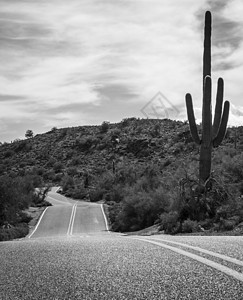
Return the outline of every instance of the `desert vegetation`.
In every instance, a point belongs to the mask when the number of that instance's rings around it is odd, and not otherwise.
[[[32,218],[24,211],[30,206],[42,206],[49,205],[49,203],[45,201],[45,197],[48,190],[47,186],[42,188],[42,181],[41,177],[28,175],[24,176],[16,176],[2,175],[0,178],[0,241],[23,237],[29,233],[28,223]],[[38,186],[40,188],[34,188]]]
[[[225,138],[220,146],[212,149],[212,161],[211,184],[205,193],[201,194],[198,187],[200,151],[192,139],[188,123],[169,120],[129,118],[115,124],[109,124],[104,133],[102,126],[86,126],[70,128],[56,129],[41,135],[37,135],[30,139],[5,143],[0,146],[0,174],[2,179],[11,182],[8,184],[17,187],[17,181],[30,182],[31,187],[23,189],[23,198],[15,197],[1,197],[8,201],[10,206],[16,207],[15,214],[6,221],[11,224],[18,222],[16,214],[33,201],[33,192],[35,187],[49,185],[60,185],[64,194],[71,197],[88,201],[102,201],[108,205],[109,214],[112,230],[117,231],[135,231],[156,224],[160,230],[169,233],[204,231],[209,232],[214,231],[237,230],[243,221],[243,158],[242,154],[243,146],[243,127],[237,127],[237,136],[235,128],[228,128]],[[201,132],[201,126],[197,125],[198,131]],[[1,226],[5,225],[2,220]],[[26,185],[20,184],[22,188]]]

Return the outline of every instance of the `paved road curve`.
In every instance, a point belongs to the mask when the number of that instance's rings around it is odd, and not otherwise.
[[[99,234],[106,233],[108,230],[102,204],[90,203],[83,201],[76,201],[65,197],[56,193],[57,188],[52,188],[51,192],[49,192],[47,199],[53,206],[47,208],[44,212],[39,223],[34,232],[29,235],[29,238],[46,237],[68,236],[99,233]]]
[[[108,232],[101,205],[70,200],[59,195],[52,191],[49,195],[49,200],[55,205],[46,210],[36,230],[27,238],[19,241],[5,242],[0,243],[0,299],[102,299],[204,299],[243,300],[243,237],[202,237],[168,236],[162,235],[147,237],[125,236]]]

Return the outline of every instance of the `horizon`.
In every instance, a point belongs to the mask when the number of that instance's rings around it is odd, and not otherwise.
[[[202,0],[199,4],[192,0],[182,0],[178,2],[151,0],[149,4],[144,0],[107,0],[102,3],[96,0],[81,3],[77,0],[68,3],[63,0],[41,0],[34,2],[26,0],[20,2],[16,0],[0,0],[1,7],[0,16],[1,27],[0,34],[0,58],[2,69],[0,76],[0,100],[1,104],[0,117],[0,142],[6,142],[23,138],[28,128],[36,134],[48,132],[54,127],[60,128],[81,126],[100,125],[104,120],[114,124],[130,117],[143,118],[144,116],[162,118],[166,116],[186,120],[185,96],[188,92],[192,94],[196,117],[200,122],[202,101],[202,66],[204,15],[207,10],[212,11],[212,69],[213,91],[212,104],[215,104],[215,90],[217,78],[222,77],[225,82],[225,100],[229,100],[231,104],[229,126],[243,126],[243,87],[241,83],[241,77],[243,73],[243,23],[242,18],[243,4],[240,0],[222,1]]]

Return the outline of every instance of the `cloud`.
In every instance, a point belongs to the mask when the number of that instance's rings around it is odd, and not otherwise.
[[[0,94],[0,102],[4,102],[15,101],[13,102],[17,101],[21,101],[25,99],[25,97],[16,95],[10,95],[4,94]]]
[[[213,50],[214,76],[224,76],[227,82],[226,96],[237,104],[243,93],[240,82],[242,71],[241,16],[235,7],[242,6],[239,0],[223,1],[205,1],[183,0],[179,1],[159,0],[106,0],[102,1],[96,0],[84,1],[74,0],[70,2],[63,0],[42,1],[22,0],[0,0],[1,9],[0,16],[0,61],[1,67],[0,82],[2,98],[5,107],[0,110],[0,117],[10,116],[8,120],[21,122],[27,126],[29,120],[38,120],[38,130],[45,130],[47,126],[73,126],[81,124],[99,124],[104,120],[117,121],[128,116],[141,116],[141,108],[160,91],[177,107],[184,106],[184,95],[188,92],[192,93],[195,105],[200,106],[202,89],[201,82],[203,15],[206,8],[212,9],[214,23]],[[5,120],[10,127],[10,121]]]

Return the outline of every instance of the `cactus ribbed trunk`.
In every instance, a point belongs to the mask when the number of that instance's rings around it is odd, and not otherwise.
[[[201,183],[204,183],[209,177],[211,173],[211,166],[212,144],[212,115],[211,92],[211,47],[211,13],[207,11],[205,15],[204,40],[203,65],[203,97],[202,120],[202,140],[200,148],[199,171],[199,178]]]
[[[202,118],[202,139],[200,149],[199,173],[199,178],[202,183],[206,181],[209,177],[211,173],[211,163],[212,141],[212,120],[211,97],[211,78],[210,76],[206,76],[204,83],[203,103]]]

